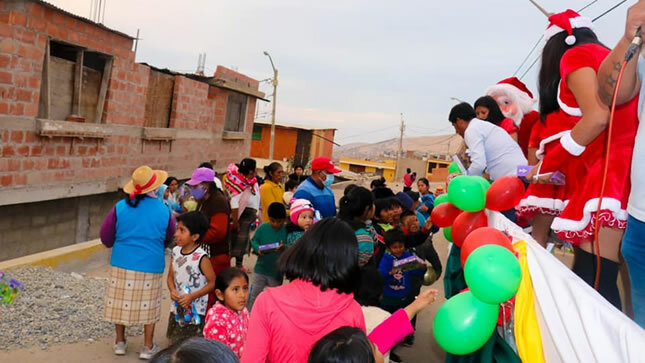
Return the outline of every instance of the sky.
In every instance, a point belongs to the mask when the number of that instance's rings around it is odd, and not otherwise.
[[[141,29],[136,61],[188,73],[196,70],[199,53],[206,53],[206,73],[213,74],[218,64],[226,66],[259,80],[273,77],[271,65],[263,50],[270,53],[279,71],[275,121],[312,127],[337,128],[336,141],[341,145],[357,142],[373,142],[398,137],[401,112],[406,123],[406,137],[448,134],[455,133],[446,116],[455,102],[451,97],[473,103],[489,86],[513,74],[546,28],[547,19],[526,0],[325,0],[198,0],[182,1],[160,0],[107,0],[104,25],[134,36]],[[596,22],[594,29],[603,43],[612,48],[623,33],[627,8],[637,1],[630,0]],[[589,4],[592,0],[537,0],[547,11],[558,12],[570,8],[577,10]],[[90,0],[47,0],[59,7],[85,17],[90,15]],[[621,1],[616,0],[597,0],[581,14],[594,18]],[[535,94],[539,62],[522,79]],[[271,121],[271,103],[259,102],[258,119]],[[271,99],[273,91],[269,82],[263,82],[260,89]],[[527,63],[539,57],[542,41]],[[517,73],[518,78],[526,71],[528,64]]]

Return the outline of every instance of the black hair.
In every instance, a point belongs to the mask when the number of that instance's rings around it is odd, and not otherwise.
[[[406,171],[406,173],[411,173],[411,169],[409,168],[407,168]]]
[[[406,210],[404,211],[403,211],[400,217],[400,220],[402,221],[405,219],[403,218],[412,217],[417,217],[416,212],[410,210]]]
[[[126,195],[125,200],[128,205],[133,208],[136,208],[142,199],[143,200],[147,195],[145,194],[136,194],[134,197],[134,199],[130,199],[129,195]]]
[[[170,176],[169,176],[164,183],[165,185],[170,186],[170,185],[173,181],[177,181],[178,183],[178,179],[176,177]]]
[[[217,274],[215,284],[215,289],[220,290],[223,294],[230,285],[233,279],[239,277],[243,277],[249,284],[249,278],[247,274],[242,270],[236,267],[229,267],[222,271]]]
[[[362,329],[354,327],[344,326],[333,331],[321,338],[313,347],[309,355],[307,363],[374,363],[375,361],[372,344]]]
[[[458,118],[463,120],[467,122],[471,121],[472,119],[476,117],[476,113],[471,105],[465,102],[463,102],[454,106],[451,110],[448,118],[451,123],[456,123]]]
[[[207,168],[213,170],[213,165],[209,162],[204,162],[200,164],[198,168]]]
[[[401,209],[406,210],[408,210],[407,209],[401,200],[395,196],[396,197],[392,197],[391,200],[392,208],[400,207]]]
[[[200,212],[196,211],[191,211],[186,213],[178,215],[176,218],[177,223],[182,222],[185,227],[187,228],[191,235],[196,234],[200,235],[197,241],[199,243],[202,239],[209,227],[209,222],[207,218]]]
[[[543,49],[542,53],[541,66],[538,77],[539,109],[541,122],[545,122],[547,115],[560,109],[557,99],[558,88],[561,80],[560,65],[561,60],[566,51],[576,46],[589,43],[604,46],[598,39],[596,35],[591,29],[585,28],[574,28],[573,33],[576,39],[576,43],[572,46],[567,45],[564,39],[568,36],[568,32],[560,32],[549,39]]]
[[[287,279],[291,280],[300,279],[309,281],[322,290],[335,289],[340,293],[350,293],[354,291],[359,276],[358,255],[358,244],[353,229],[345,222],[338,218],[333,217],[324,219],[316,223],[293,245],[282,254],[278,261],[278,270],[286,275]]]
[[[301,169],[304,171],[304,167],[302,165],[298,164],[294,166],[294,171],[300,168]]]
[[[264,167],[263,169],[265,173],[265,179],[267,179],[271,180],[272,178],[272,174],[282,167],[282,165],[280,163],[276,162],[272,162],[272,163]]]
[[[424,184],[429,187],[429,180],[426,178],[424,177],[417,180],[417,184],[418,182],[422,182]]]
[[[376,266],[368,264],[363,268],[361,270],[360,283],[354,295],[354,299],[362,306],[379,306],[384,287],[384,280],[382,276],[379,272]]]
[[[385,183],[384,185],[383,179],[382,181],[379,177],[379,179],[375,179],[371,181],[370,186],[371,189],[374,189],[380,187],[384,187]]]
[[[297,181],[293,179],[289,179],[285,184],[285,191],[289,191],[293,189],[298,187],[298,185],[299,185]]]
[[[396,198],[383,198],[381,199],[377,199],[374,201],[375,209],[375,216],[377,219],[380,215],[381,211],[386,210],[391,210],[394,205],[392,200]]]
[[[374,203],[374,198],[372,192],[365,188],[354,185],[350,190],[349,185],[346,189],[345,194],[339,201],[339,217],[345,220],[354,220],[355,218],[363,216],[367,209],[372,207]]]
[[[252,172],[256,170],[257,165],[255,160],[250,158],[244,158],[238,165],[238,172],[243,175],[247,175]]]
[[[420,195],[420,193],[415,191],[406,191],[408,192],[404,192],[414,201],[412,202],[416,202],[419,201]]]
[[[388,231],[384,233],[384,237],[385,243],[388,248],[395,243],[404,243],[405,241],[405,235],[400,229],[396,228]]]
[[[181,342],[171,346],[161,351],[154,355],[150,362],[153,363],[239,363],[239,360],[235,354],[228,346],[221,342],[216,340],[207,339],[200,337],[191,337]]]
[[[282,220],[286,219],[286,209],[283,203],[278,202],[274,202],[269,205],[267,212],[269,217],[278,220]]]
[[[394,197],[395,195],[391,189],[383,186],[374,189],[372,192],[374,195],[375,200],[389,198]]]
[[[483,96],[476,100],[474,106],[475,110],[478,107],[483,107],[488,109],[488,115],[485,121],[488,121],[496,125],[498,125],[506,118],[503,114],[498,104],[493,97],[486,95],[488,96]]]
[[[346,196],[354,189],[358,187],[360,187],[356,184],[350,184],[345,187],[343,195]]]

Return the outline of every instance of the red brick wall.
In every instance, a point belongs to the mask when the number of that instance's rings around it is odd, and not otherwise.
[[[27,186],[70,184],[111,180],[120,183],[138,166],[145,164],[184,176],[203,161],[217,160],[216,169],[223,170],[231,162],[237,162],[249,154],[256,100],[250,96],[247,109],[245,140],[229,140],[222,137],[228,92],[182,76],[176,76],[170,126],[177,129],[177,138],[174,142],[144,141],[142,137],[145,113],[145,105],[150,67],[134,63],[131,39],[125,37],[27,0],[0,0],[0,194]],[[112,135],[101,141],[63,137],[38,137],[35,119],[37,115],[43,63],[47,36],[60,40],[112,55],[114,60],[106,98],[102,122]],[[219,77],[241,80],[257,90],[258,81],[220,66],[215,74]]]

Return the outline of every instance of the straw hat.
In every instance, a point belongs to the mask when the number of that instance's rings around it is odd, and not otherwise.
[[[132,179],[123,187],[123,190],[130,195],[130,199],[134,199],[135,195],[145,194],[154,190],[164,183],[168,176],[168,172],[161,170],[153,170],[148,166],[141,166],[135,170],[132,175]]]

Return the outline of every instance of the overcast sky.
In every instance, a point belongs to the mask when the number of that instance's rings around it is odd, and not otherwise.
[[[270,52],[279,71],[277,106],[277,121],[338,130],[336,140],[339,144],[379,141],[397,136],[401,112],[408,126],[406,136],[446,134],[454,132],[447,120],[447,113],[455,103],[450,96],[473,103],[489,85],[512,75],[547,26],[547,20],[526,0],[261,0],[192,0],[188,1],[154,0],[107,0],[105,25],[134,36],[141,29],[137,61],[186,72],[196,70],[199,52],[207,53],[206,72],[212,74],[218,64],[230,67],[259,80],[271,77],[272,71],[268,58],[261,53],[265,50]],[[596,22],[595,30],[606,45],[613,47],[623,32],[626,10],[636,0],[630,0]],[[82,16],[89,17],[91,0],[48,0],[53,4]],[[548,10],[554,12],[570,8],[577,10],[589,4],[592,0],[538,0]],[[588,17],[596,17],[620,1],[616,0],[598,0],[582,13]],[[538,63],[523,79],[535,94]],[[263,104],[258,118],[270,120],[270,104]],[[260,88],[269,95],[273,92],[271,85],[265,82]],[[528,63],[540,55],[537,51]]]

